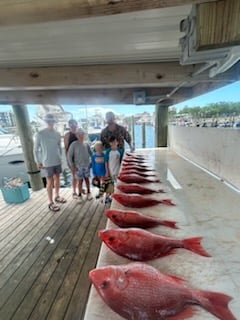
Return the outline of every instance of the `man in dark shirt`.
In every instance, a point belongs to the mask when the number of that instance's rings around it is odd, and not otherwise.
[[[112,136],[115,136],[118,142],[118,146],[124,150],[124,140],[128,143],[131,151],[133,151],[133,148],[131,142],[131,136],[129,133],[123,126],[119,125],[115,122],[115,116],[113,112],[107,112],[106,115],[107,127],[103,129],[101,133],[100,140],[102,141],[104,149],[106,149],[110,148],[110,146],[109,141]]]

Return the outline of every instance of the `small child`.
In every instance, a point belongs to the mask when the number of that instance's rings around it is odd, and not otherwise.
[[[89,179],[90,175],[90,160],[92,153],[90,147],[87,143],[84,143],[84,132],[82,129],[78,129],[76,133],[76,136],[78,140],[73,142],[70,146],[67,154],[68,162],[70,165],[72,169],[76,169],[76,178],[78,181],[79,197],[77,202],[82,203],[83,199],[82,198],[82,188],[83,180],[84,178],[87,188],[87,199],[90,200],[93,198],[90,191],[90,183]]]
[[[108,174],[115,183],[117,181],[117,177],[119,173],[120,169],[121,162],[123,155],[123,149],[119,148],[118,145],[118,141],[116,137],[115,136],[111,136],[109,140],[110,148],[109,147],[106,151],[107,174],[107,176]],[[109,196],[109,198],[111,202],[111,198]],[[114,187],[112,192],[113,194],[114,189]]]
[[[104,181],[106,174],[106,166],[105,155],[103,152],[103,146],[101,141],[97,141],[94,146],[94,151],[91,158],[92,162],[93,180],[94,182],[95,180],[95,184],[98,184],[99,190],[99,195],[96,196],[96,198],[98,198],[102,196],[104,194],[105,190],[105,186]]]

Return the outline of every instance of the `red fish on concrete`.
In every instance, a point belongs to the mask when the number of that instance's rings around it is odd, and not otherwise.
[[[119,255],[128,258],[132,260],[142,261],[146,261],[158,258],[174,253],[176,248],[183,248],[191,251],[197,254],[208,257],[210,256],[203,248],[200,244],[202,237],[198,237],[181,239],[174,238],[155,234],[141,229],[135,228],[129,228],[127,229],[110,229],[100,230],[98,233],[99,238],[112,250]]]
[[[123,168],[120,173],[120,175],[127,175],[131,174],[130,175],[134,174],[139,175],[145,177],[156,177],[156,176],[155,172],[148,171],[146,172],[140,172],[136,170],[132,169]]]
[[[133,153],[127,152],[126,151],[125,156],[130,157],[136,158],[137,159],[141,159],[139,160],[144,159],[145,159],[145,155]]]
[[[175,205],[174,202],[173,204],[171,199],[156,199],[149,197],[144,197],[140,195],[136,194],[131,194],[116,193],[112,194],[112,196],[113,200],[114,199],[124,206],[132,208],[140,208],[153,206],[159,204],[164,204],[169,206],[173,206]]]
[[[129,183],[149,183],[160,182],[160,180],[156,178],[152,177],[148,177],[150,178],[140,176],[137,174],[122,174],[120,173],[118,177],[118,179],[124,182]]]
[[[131,170],[135,170],[141,172],[155,171],[155,169],[154,168],[146,167],[144,165],[144,167],[137,165],[125,165],[123,164],[122,168],[125,169]]]
[[[113,209],[106,209],[105,212],[106,216],[114,223],[118,226],[122,228],[127,228],[132,227],[141,228],[145,229],[155,227],[161,225],[167,226],[168,227],[177,229],[175,221],[167,220],[165,220],[158,218],[150,216],[147,216],[135,211],[128,211]]]
[[[146,187],[136,183],[129,183],[127,184],[118,184],[117,187],[121,192],[128,193],[143,194],[148,195],[146,194],[160,193],[164,193],[166,192],[162,189],[157,189]]]
[[[196,306],[194,310],[193,305],[198,305],[221,320],[237,320],[229,309],[228,304],[232,299],[231,297],[221,293],[208,291],[187,287],[184,283],[185,280],[174,275],[160,273],[157,269],[143,263],[129,263],[131,264],[117,266],[113,265],[106,266],[91,270],[89,274],[90,279],[100,296],[109,307],[125,319],[132,320],[183,320],[193,316],[196,312]]]
[[[129,163],[133,163],[140,164],[145,163],[146,160],[142,159],[137,159],[130,157],[124,157],[123,160],[124,162]]]

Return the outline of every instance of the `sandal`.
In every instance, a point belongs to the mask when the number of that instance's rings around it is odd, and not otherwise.
[[[66,203],[67,202],[65,198],[58,196],[56,197],[55,198],[55,202],[58,203]]]
[[[72,195],[73,199],[77,200],[78,198],[78,194],[77,193],[73,193]]]
[[[56,212],[60,210],[60,207],[53,202],[49,204],[48,207],[50,211]]]

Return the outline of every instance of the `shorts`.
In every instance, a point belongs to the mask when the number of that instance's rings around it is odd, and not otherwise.
[[[90,169],[87,167],[83,168],[78,168],[76,172],[76,176],[75,174],[76,179],[78,179],[89,178],[90,176]]]
[[[43,169],[44,176],[48,177],[52,177],[57,174],[60,174],[62,172],[62,168],[61,165],[55,165],[57,166],[45,167]]]

